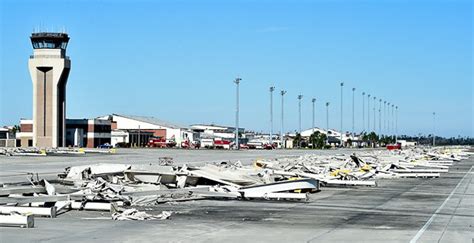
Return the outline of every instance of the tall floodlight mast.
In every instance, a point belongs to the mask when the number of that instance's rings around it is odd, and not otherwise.
[[[269,88],[270,94],[270,138],[269,140],[270,144],[272,147],[273,149],[273,93],[275,89],[276,88],[272,86]]]
[[[382,125],[380,124],[382,124],[381,120],[382,121],[381,111],[382,107],[382,99],[379,99],[379,111],[378,109],[379,113],[379,134],[382,134]]]
[[[393,103],[391,107],[392,107],[391,113],[392,112],[391,116],[392,118],[392,135],[394,136],[392,136],[395,141],[395,125],[394,127],[395,122],[394,109],[395,105]]]
[[[280,95],[281,93],[281,127],[280,136],[281,144],[281,148],[284,148],[284,129],[284,95],[288,92],[284,90],[281,90]]]
[[[352,136],[354,136],[355,132],[355,92],[356,88],[352,88]]]
[[[368,99],[367,106],[367,119],[368,117],[367,122],[367,132],[371,131],[370,130],[370,99],[371,95],[369,94],[366,96],[368,97],[367,101]]]
[[[362,115],[362,131],[366,130],[365,129],[365,92],[362,92],[362,112],[363,110]]]
[[[340,147],[342,147],[344,146],[343,139],[343,89],[344,83],[342,82],[340,83],[341,89],[341,109],[340,126]]]
[[[391,132],[390,127],[390,123],[391,119],[390,114],[390,102],[387,102],[387,114],[388,112],[387,117],[387,136],[390,136]]]
[[[326,143],[330,142],[329,141],[329,108],[330,102],[326,102],[326,129],[327,127],[326,134],[327,139]]]
[[[377,97],[374,96],[373,99],[374,100],[373,107],[373,120],[374,118],[373,123],[374,123],[373,126],[373,131],[376,132],[376,101]]]
[[[297,96],[298,102],[299,119],[299,133],[301,134],[302,129],[301,126],[301,99],[303,98],[303,94],[302,96],[301,94]]]
[[[396,106],[395,109],[396,109],[395,116],[395,142],[398,143],[398,106]]]
[[[312,133],[314,133],[315,129],[315,106],[316,98],[312,98],[311,102],[312,100]]]
[[[234,82],[236,85],[236,118],[235,133],[236,149],[239,150],[239,86],[240,82],[242,79],[238,77],[234,80]]]
[[[386,124],[387,118],[386,107],[387,101],[384,101],[384,105],[383,116],[384,122],[383,120],[384,131],[385,136],[387,133],[387,128]]]

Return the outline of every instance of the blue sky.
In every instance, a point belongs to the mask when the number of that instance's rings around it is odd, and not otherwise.
[[[67,52],[73,63],[67,86],[67,117],[72,118],[87,118],[113,113],[147,115],[182,124],[203,123],[234,124],[235,86],[232,81],[237,75],[241,75],[241,125],[251,130],[269,131],[269,87],[274,85],[277,91],[284,89],[288,91],[285,100],[285,127],[289,130],[298,129],[297,94],[303,94],[302,112],[304,129],[311,126],[311,97],[317,98],[316,124],[325,128],[326,117],[324,103],[330,101],[330,127],[340,128],[340,82],[344,81],[344,130],[350,130],[352,122],[352,87],[356,87],[356,131],[362,128],[362,90],[399,106],[399,134],[432,133],[432,111],[437,113],[437,133],[444,136],[473,136],[473,57],[472,40],[473,7],[471,1],[410,1],[406,0],[324,1],[47,1],[2,0],[0,4],[0,68],[0,125],[17,124],[20,118],[32,118],[32,87],[27,65],[28,58],[32,53],[29,36],[34,29],[40,27],[44,30],[59,30],[65,27],[71,38]],[[274,131],[280,130],[280,95],[274,94]]]

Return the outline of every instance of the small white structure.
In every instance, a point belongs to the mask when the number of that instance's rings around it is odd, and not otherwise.
[[[115,130],[111,131],[111,145],[115,147],[118,143],[129,143],[129,133],[123,130]]]
[[[20,122],[20,131],[16,133],[16,139],[21,141],[20,142],[20,146],[23,147],[32,147],[33,145],[33,120],[29,119],[21,119]]]
[[[397,142],[401,144],[401,147],[412,147],[417,145],[417,142],[413,141],[401,140],[397,140]]]

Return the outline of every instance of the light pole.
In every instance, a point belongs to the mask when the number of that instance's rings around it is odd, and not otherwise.
[[[396,106],[395,109],[396,109],[395,116],[395,143],[397,143],[398,137],[398,106]]]
[[[394,117],[395,119],[394,112],[394,106],[396,105],[392,104],[392,116],[391,114],[392,120],[392,134],[394,139],[395,130],[395,126],[394,125],[395,121]]]
[[[390,102],[387,102],[387,114],[388,112],[387,117],[387,135],[390,136],[390,131],[391,133],[390,128]]]
[[[284,136],[283,138],[284,130],[284,95],[285,95],[287,91],[283,90],[282,89],[280,93],[281,95],[281,129],[280,133],[281,143],[281,148],[284,148]]]
[[[386,121],[387,121],[386,108],[387,101],[384,101],[384,105],[383,116],[384,121],[383,122],[384,130],[384,134],[388,133],[387,132],[387,130]]]
[[[303,98],[303,94],[302,96],[301,94],[297,96],[298,101],[299,117],[299,132],[301,136],[301,99]]]
[[[362,98],[363,104],[362,109],[363,113],[362,118],[363,122],[362,120],[362,131],[366,130],[365,129],[365,92],[362,92]]]
[[[328,143],[329,139],[329,115],[328,108],[330,104],[329,102],[326,102],[326,129],[327,127],[326,133],[326,137],[327,139],[326,143]]]
[[[341,109],[340,126],[340,147],[343,147],[343,133],[342,135],[343,131],[343,89],[344,83],[342,82],[340,83],[341,89]]]
[[[273,148],[273,130],[273,92],[275,89],[276,88],[272,86],[269,88],[270,94],[270,139],[269,139],[271,147]]]
[[[373,131],[376,132],[376,99],[377,99],[374,95],[373,100],[374,100],[373,107],[373,120],[374,118],[373,123],[374,123],[373,126]]]
[[[240,82],[242,79],[238,77],[234,80],[234,82],[236,85],[236,128],[235,126],[236,149],[239,150],[239,136],[238,138],[239,132],[239,86]]]
[[[379,133],[381,136],[382,132],[381,133],[382,129],[382,125],[380,124],[382,124],[381,120],[382,122],[381,111],[382,105],[382,101],[383,100],[379,99],[379,111],[378,109],[379,113]]]
[[[355,90],[357,89],[353,88],[352,89],[353,93],[352,100],[352,134],[354,137],[355,131]]]
[[[315,127],[315,105],[316,99],[314,98],[312,98],[312,133],[314,133]]]
[[[368,100],[367,104],[368,102],[367,115],[368,119],[367,120],[368,124],[367,128],[367,132],[371,131],[370,130],[370,98],[371,96],[372,95],[368,94]]]

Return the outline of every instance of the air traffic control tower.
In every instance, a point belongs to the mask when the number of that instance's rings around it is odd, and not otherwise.
[[[40,33],[33,33],[30,38],[34,49],[33,54],[29,60],[29,69],[33,85],[33,146],[38,147],[60,147],[65,146],[65,139],[66,91],[66,86],[70,68],[70,59],[66,55],[66,48],[70,37],[65,33],[58,33],[42,32]]]

